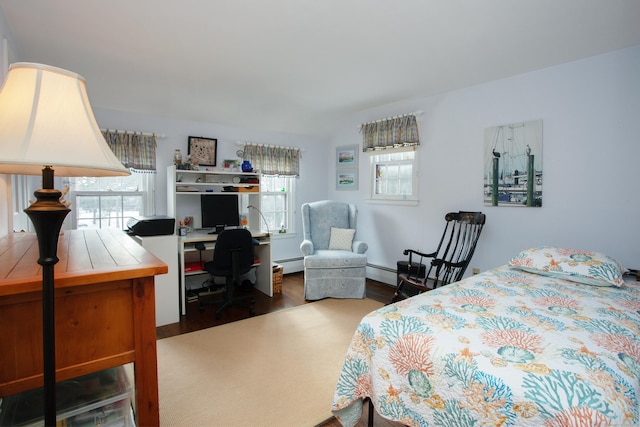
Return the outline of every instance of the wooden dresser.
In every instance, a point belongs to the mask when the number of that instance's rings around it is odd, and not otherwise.
[[[120,230],[70,230],[60,237],[58,248],[59,263],[55,267],[56,377],[58,381],[133,362],[134,366],[136,420],[138,426],[158,426],[159,421],[155,318],[154,275],[167,273],[167,266]],[[43,385],[42,332],[42,271],[37,261],[39,252],[35,234],[15,233],[0,238],[0,378],[0,397],[39,387]]]

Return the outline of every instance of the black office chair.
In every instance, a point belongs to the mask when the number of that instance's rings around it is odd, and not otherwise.
[[[253,306],[255,300],[253,296],[247,296],[233,297],[234,287],[240,285],[240,276],[250,271],[254,263],[254,242],[251,233],[245,229],[229,229],[219,233],[214,248],[213,259],[204,264],[204,268],[212,277],[226,277],[226,282],[223,300],[200,300],[199,308],[203,312],[205,304],[219,304],[214,315],[218,320],[226,308],[233,306],[240,306],[248,308],[250,316],[255,314]],[[249,300],[249,304],[242,304],[245,300]]]
[[[404,255],[409,255],[406,272],[398,275],[398,282],[392,303],[415,295],[462,279],[464,273],[472,257],[485,222],[485,214],[478,212],[459,211],[445,214],[446,225],[444,231],[436,250],[430,253],[425,253],[410,249],[403,250]]]

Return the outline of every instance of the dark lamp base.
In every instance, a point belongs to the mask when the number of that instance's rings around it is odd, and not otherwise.
[[[43,171],[43,186],[48,188],[37,190],[34,194],[37,200],[28,208],[24,210],[31,220],[35,229],[39,247],[39,257],[38,262],[42,267],[43,282],[42,287],[43,291],[42,298],[43,310],[42,314],[43,328],[43,369],[45,426],[56,426],[56,399],[55,386],[56,382],[55,341],[55,324],[54,305],[55,301],[54,288],[54,266],[59,260],[57,256],[58,239],[63,222],[70,210],[60,202],[61,192],[52,188],[53,184],[53,170],[47,166]]]

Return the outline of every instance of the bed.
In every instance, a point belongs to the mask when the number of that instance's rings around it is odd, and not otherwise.
[[[365,316],[357,328],[347,352],[335,391],[332,411],[344,426],[352,426],[361,418],[363,399],[369,398],[380,416],[411,426],[632,426],[640,424],[638,397],[640,393],[640,284],[615,260],[600,253],[548,247],[529,248],[516,256],[508,264],[435,290],[383,307]]]

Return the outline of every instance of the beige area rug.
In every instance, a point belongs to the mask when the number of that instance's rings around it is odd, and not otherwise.
[[[358,324],[365,315],[383,305],[369,299],[326,299],[320,301],[199,331],[157,341],[158,355],[160,421],[161,426],[201,427],[208,426],[287,426],[313,426],[331,417],[330,411],[334,390],[348,346]]]

